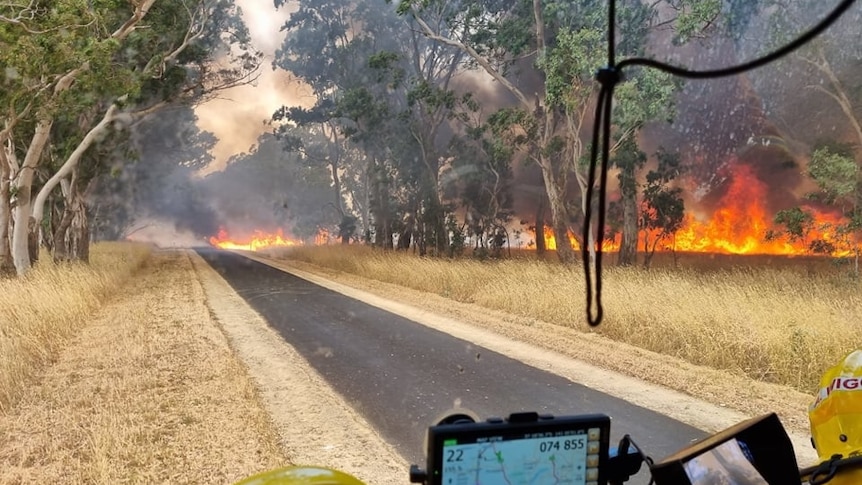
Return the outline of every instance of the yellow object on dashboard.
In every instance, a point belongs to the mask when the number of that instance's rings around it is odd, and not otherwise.
[[[809,409],[809,418],[813,442],[821,460],[828,460],[834,455],[839,454],[846,457],[862,454],[862,350],[856,350],[846,355],[841,362],[826,371],[821,379],[819,392],[814,402]],[[830,485],[862,483],[862,470],[843,472],[830,481]]]
[[[242,480],[234,485],[366,485],[361,481],[346,473],[336,470],[322,467],[300,466],[291,466],[261,473]]]

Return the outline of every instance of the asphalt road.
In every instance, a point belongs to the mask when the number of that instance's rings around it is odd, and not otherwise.
[[[669,418],[459,339],[324,288],[277,269],[230,252],[201,248],[198,253],[322,375],[359,412],[410,462],[424,465],[423,439],[426,427],[442,413],[454,407],[457,401],[483,418],[530,410],[558,415],[586,413],[604,413],[612,417],[612,446],[626,433],[630,434],[645,452],[657,460],[704,436],[704,432]],[[640,475],[633,483],[647,483]]]

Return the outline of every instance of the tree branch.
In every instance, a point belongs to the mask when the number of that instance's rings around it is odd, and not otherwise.
[[[182,2],[189,16],[189,26],[184,36],[183,42],[163,59],[162,66],[163,73],[167,64],[174,61],[191,43],[202,36],[204,32],[206,24],[210,16],[207,12],[205,3],[201,3],[199,11],[200,18],[189,9],[185,1]]]
[[[111,35],[111,38],[119,40],[123,40],[130,34],[133,32],[139,23],[147,14],[150,9],[154,4],[156,0],[129,0],[134,7],[134,13],[126,22]]]
[[[106,112],[101,121],[89,131],[61,167],[45,184],[39,192],[34,202],[32,213],[32,217],[41,222],[44,211],[44,205],[49,195],[61,180],[70,175],[79,162],[83,155],[103,132],[109,127],[111,122],[115,119],[119,108],[116,104],[112,104]]]
[[[810,85],[806,88],[814,89],[823,93],[834,99],[853,127],[856,134],[859,145],[862,146],[862,124],[856,116],[853,108],[853,104],[847,96],[845,91],[839,79],[832,69],[828,61],[822,51],[819,51],[820,62],[817,62],[804,56],[798,56],[804,61],[815,67],[819,71],[828,78],[834,90],[833,92],[819,85]]]
[[[523,92],[502,75],[499,71],[494,68],[487,59],[482,56],[472,47],[461,42],[435,33],[419,15],[418,9],[413,5],[411,5],[411,12],[413,17],[421,27],[425,36],[433,40],[458,48],[465,52],[472,58],[490,75],[499,82],[516,97],[521,102],[525,109],[532,110],[531,104]]]

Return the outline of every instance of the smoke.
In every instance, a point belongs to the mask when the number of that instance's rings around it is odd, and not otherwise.
[[[818,126],[842,127],[835,109],[829,108],[831,122],[821,117],[815,130],[804,130],[808,108],[818,105],[806,95],[801,103],[797,97],[802,77],[774,68],[766,78],[753,74],[708,81],[688,81],[677,97],[678,112],[673,124],[652,124],[640,135],[641,148],[651,155],[660,147],[679,152],[689,169],[684,184],[688,207],[708,214],[722,199],[732,178],[735,164],[750,165],[758,179],[771,188],[764,206],[773,212],[797,203],[810,184],[803,175],[807,149],[815,131],[834,136]],[[250,150],[262,134],[272,129],[264,123],[280,105],[312,107],[314,100],[310,89],[289,73],[270,68],[275,51],[282,43],[285,34],[279,30],[296,6],[276,10],[269,0],[238,0],[256,46],[265,54],[260,78],[254,86],[242,86],[224,93],[222,98],[196,108],[200,128],[213,132],[219,140],[211,152],[215,160],[202,172],[222,171],[230,157]],[[670,40],[670,30],[659,34],[653,39],[651,56],[695,69],[711,69],[736,64],[768,50],[763,18],[757,16],[736,41],[726,36],[705,40],[695,40],[683,46],[674,45]],[[514,193],[516,220],[533,221],[540,198],[544,196],[539,168],[520,159],[514,165]],[[452,84],[460,91],[472,91],[482,103],[486,116],[497,108],[514,104],[515,100],[486,74],[478,70],[460,74]],[[542,77],[530,66],[532,59],[521,60],[519,85],[529,97],[542,93]],[[580,206],[574,181],[569,196],[573,206]],[[805,132],[807,136],[797,139],[792,132]]]
[[[276,10],[272,1],[262,0],[235,0],[242,10],[243,18],[249,29],[254,46],[264,54],[259,79],[253,84],[241,86],[223,92],[220,97],[197,107],[195,111],[199,118],[198,126],[202,129],[214,133],[219,141],[212,151],[214,161],[200,173],[204,175],[223,169],[230,158],[236,154],[248,151],[262,133],[272,130],[266,123],[278,107],[284,105],[310,107],[315,103],[309,87],[289,73],[279,69],[274,71],[271,66],[275,51],[284,39],[280,28],[295,9],[292,4]]]

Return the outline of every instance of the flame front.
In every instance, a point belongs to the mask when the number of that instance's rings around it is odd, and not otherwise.
[[[772,221],[763,205],[767,192],[767,186],[755,176],[751,167],[747,165],[739,165],[734,168],[729,188],[712,214],[706,222],[699,220],[691,214],[687,215],[683,226],[674,236],[675,249],[682,251],[734,254],[810,255],[808,244],[813,240],[822,240],[833,244],[837,248],[846,246],[846,242],[839,241],[831,228],[843,222],[840,217],[806,208],[812,214],[814,219],[810,233],[804,239],[792,241],[785,237],[771,240],[766,240],[766,235],[769,230],[779,230]],[[837,250],[835,255],[846,255],[849,251]]]
[[[211,237],[209,241],[213,246],[224,249],[255,251],[275,247],[286,247],[302,245],[301,241],[291,239],[284,236],[283,232],[280,228],[274,233],[266,233],[257,229],[249,238],[238,240],[232,240],[225,229],[221,228],[216,236]]]
[[[556,240],[553,229],[548,226],[544,226],[544,232],[545,248],[548,250],[556,250],[557,248]],[[604,240],[602,250],[608,252],[619,251],[619,237],[616,241]],[[573,249],[580,250],[580,243],[571,231],[567,231],[569,243]],[[528,247],[535,250],[535,242]],[[535,238],[535,232],[530,230],[530,234]]]
[[[787,237],[767,240],[766,235],[769,230],[778,230],[764,206],[768,187],[757,178],[750,166],[739,164],[732,171],[730,185],[714,211],[704,217],[697,217],[688,211],[682,228],[657,247],[657,251],[672,250],[703,253],[795,255],[811,254],[809,244],[815,240],[825,241],[835,247],[834,256],[846,256],[852,253],[852,243],[841,239],[835,232],[835,227],[845,222],[840,216],[816,211],[809,207],[805,208],[813,217],[812,229],[805,239],[791,241]],[[544,237],[547,249],[556,249],[556,243],[552,229],[546,227]],[[617,251],[619,247],[619,237],[614,242],[606,241],[603,245],[604,251]],[[579,245],[570,232],[569,239],[573,248],[578,249]],[[639,235],[638,250],[643,249],[643,234]],[[654,240],[654,233],[649,238]]]

